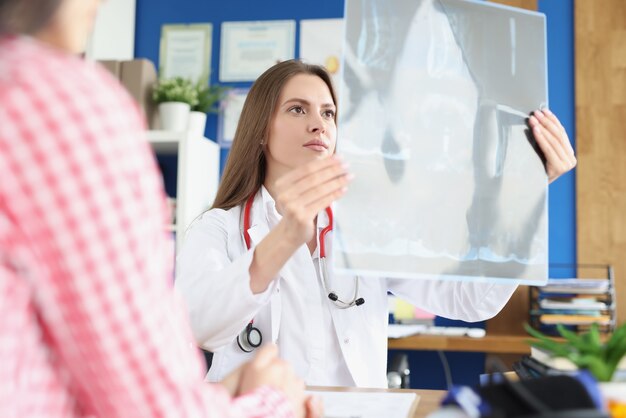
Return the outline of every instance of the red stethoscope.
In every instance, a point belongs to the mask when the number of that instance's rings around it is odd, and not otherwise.
[[[319,253],[320,273],[324,290],[328,294],[328,298],[340,309],[346,309],[355,306],[359,306],[365,303],[364,298],[358,297],[359,285],[359,277],[355,275],[355,290],[351,301],[344,301],[340,299],[335,291],[328,292],[327,278],[328,276],[326,262],[326,250],[325,239],[328,232],[332,231],[333,225],[333,214],[331,208],[327,207],[325,210],[328,217],[329,224],[319,233],[319,241],[320,249]],[[243,351],[248,352],[261,345],[262,337],[260,331],[253,324],[253,319],[238,337],[238,344]],[[243,234],[245,243],[248,250],[251,248],[251,240],[248,231],[250,229],[251,211],[255,196],[253,193],[247,200],[244,208],[243,221]],[[253,337],[251,342],[249,337]],[[258,345],[253,345],[258,342]]]

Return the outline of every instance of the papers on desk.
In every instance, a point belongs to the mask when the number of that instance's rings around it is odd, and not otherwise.
[[[541,291],[545,293],[561,293],[584,294],[603,294],[609,289],[609,279],[580,279],[574,278],[572,279],[549,279],[546,285],[541,288]]]
[[[412,408],[413,404],[418,398],[416,393],[406,393],[372,392],[368,391],[358,392],[318,391],[307,391],[307,393],[314,395],[322,399],[324,406],[324,418],[378,418],[382,417],[391,418],[408,418]]]
[[[421,324],[412,325],[398,324],[388,324],[388,338],[401,338],[413,335],[423,334],[424,335],[434,335],[452,337],[461,337],[466,336],[474,338],[481,338],[485,336],[485,330],[480,328],[454,327],[429,326]]]
[[[566,298],[562,299],[543,299],[539,301],[540,308],[546,310],[582,310],[586,311],[593,310],[604,310],[608,308],[607,303],[591,298]]]
[[[388,324],[388,338],[401,338],[417,334],[423,333],[427,328],[427,326],[422,324],[412,325]]]
[[[595,323],[599,325],[608,325],[611,323],[611,319],[609,315],[588,315],[572,314],[574,315],[566,314],[542,314],[539,318],[540,322],[544,324],[551,325],[563,324],[566,325],[589,325]]]

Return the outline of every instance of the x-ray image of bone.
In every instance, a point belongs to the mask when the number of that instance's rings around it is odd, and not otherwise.
[[[468,26],[462,10],[456,17],[448,1],[445,10],[439,1],[400,1],[385,5],[385,14],[376,14],[382,4],[380,0],[348,1],[344,73],[340,106],[339,152],[345,155],[357,179],[336,209],[335,268],[367,275],[385,275],[391,277],[430,277],[443,275],[447,278],[468,279],[460,276],[542,279],[547,259],[545,228],[545,176],[541,170],[541,162],[526,140],[523,112],[501,103],[510,103],[522,109],[514,100],[493,101],[489,81],[477,77],[468,61],[458,29]],[[386,45],[384,52],[362,48],[364,30],[370,45]],[[545,101],[545,90],[531,98],[530,109]],[[526,76],[524,68],[515,68],[519,75]],[[520,202],[518,196],[529,197]]]
[[[353,12],[358,18],[352,19],[350,30],[346,31],[347,43],[350,47],[345,52],[344,80],[350,80],[341,86],[342,120],[345,122],[351,119],[355,111],[364,99],[370,100],[373,98],[365,98],[365,94],[374,93],[377,99],[386,102],[389,94],[387,86],[390,85],[397,58],[400,53],[404,43],[404,36],[411,22],[406,19],[396,17],[393,8],[389,8],[381,2],[365,2],[362,7],[353,8]],[[398,182],[404,173],[404,161],[400,147],[392,131],[388,129],[384,133],[381,150],[387,157],[384,161],[390,181]],[[402,6],[405,13],[413,15],[420,2],[405,2]],[[364,72],[362,66],[354,66],[350,64],[356,61],[355,53],[368,70]],[[383,25],[378,24],[385,21]]]
[[[480,100],[474,132],[473,158],[476,189],[467,215],[470,232],[471,251],[466,261],[453,270],[443,273],[449,275],[481,274],[492,277],[530,277],[537,283],[547,278],[547,219],[546,178],[542,170],[543,154],[537,155],[538,149],[526,126],[527,114],[518,109],[530,110],[547,102],[545,55],[545,21],[535,15],[524,13],[512,14],[508,9],[476,7],[468,2],[456,0],[441,0],[441,4],[474,78],[480,86]],[[483,21],[490,30],[476,30],[476,21]]]
[[[470,206],[466,214],[469,231],[470,251],[455,268],[441,272],[446,276],[524,277],[527,273],[537,280],[546,276],[547,245],[545,176],[542,171],[542,161],[527,142],[529,132],[526,126],[526,115],[492,102],[481,104],[475,123],[473,155],[475,188]]]

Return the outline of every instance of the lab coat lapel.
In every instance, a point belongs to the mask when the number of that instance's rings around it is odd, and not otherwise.
[[[258,244],[269,232],[269,226],[267,221],[267,217],[265,213],[264,203],[262,198],[261,193],[257,193],[253,203],[250,215],[250,227],[247,232],[248,232],[251,242],[251,246],[252,248]]]
[[[252,249],[269,233],[269,226],[268,224],[263,201],[259,194],[255,199],[251,215],[250,226],[248,230]],[[282,311],[282,305],[280,297],[280,282],[276,285],[276,289],[271,297],[270,305],[271,315],[271,339],[273,343],[276,343],[278,338],[280,327],[280,323]]]
[[[265,223],[258,223],[252,224],[248,231],[249,237],[250,235],[251,247],[254,248],[269,232],[269,226]]]
[[[367,365],[362,364],[365,357],[361,351],[365,345],[371,343],[359,344],[359,330],[354,327],[358,324],[366,324],[367,320],[364,316],[363,308],[359,307],[353,307],[346,309],[339,309],[332,304],[330,311],[336,335],[342,352],[348,368],[357,386],[361,386],[366,385],[368,370]],[[347,275],[337,276],[333,272],[332,232],[326,236],[326,258],[328,274],[332,276],[327,278],[328,283],[332,283],[332,289],[337,292],[345,300],[351,300],[355,287],[354,276]],[[364,285],[360,291],[359,296],[363,296]],[[325,216],[326,221],[323,226],[329,224]]]

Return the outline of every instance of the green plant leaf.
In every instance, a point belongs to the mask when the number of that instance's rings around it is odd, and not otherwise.
[[[592,353],[600,357],[604,357],[604,347],[600,338],[598,326],[595,322],[590,327],[589,331],[581,334],[577,334],[563,327],[559,327],[559,332],[563,335],[570,335],[570,339],[574,339],[577,343],[573,343],[581,353]]]
[[[616,346],[626,339],[626,323],[624,323],[614,331],[610,338],[607,342],[606,344],[607,348],[608,351],[612,351],[614,346]]]
[[[571,331],[561,324],[557,324],[556,328],[559,334],[564,338],[572,345],[578,349],[582,351],[587,351],[588,345],[584,340],[581,335],[578,334]]]
[[[554,340],[550,337],[531,327],[527,324],[524,324],[524,327],[529,334],[534,337],[538,339],[539,341],[530,340],[526,342],[531,345],[549,352],[554,355],[567,356],[569,352],[568,346],[564,343],[558,342]]]
[[[195,85],[195,88],[197,92],[198,101],[196,105],[192,106],[192,110],[207,113],[216,113],[220,111],[218,106],[220,102],[231,88],[215,84],[210,86],[205,83],[200,82]]]
[[[523,325],[526,332],[530,334],[532,336],[541,340],[550,340],[550,338],[544,334],[537,330],[533,328],[529,325],[529,324],[525,323]]]
[[[154,103],[175,102],[180,102],[189,104],[192,107],[196,105],[198,101],[198,94],[193,82],[187,79],[180,77],[174,77],[176,78],[164,79],[160,79],[153,87],[152,96]]]
[[[626,354],[626,323],[625,323],[615,331],[609,340],[606,345],[606,355],[607,363],[617,368],[617,367],[621,360]]]
[[[593,323],[590,328],[589,332],[585,334],[586,339],[589,344],[596,347],[602,347],[603,345],[600,335],[598,323]]]
[[[570,357],[570,360],[577,365],[580,369],[587,369],[600,381],[610,381],[614,372],[614,368],[612,368],[606,363],[601,359],[591,354],[587,354],[585,355],[574,355]]]

